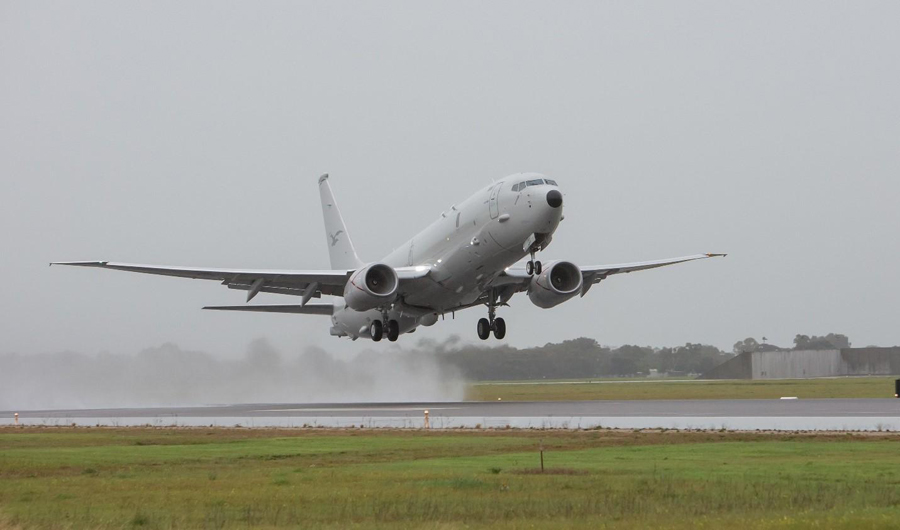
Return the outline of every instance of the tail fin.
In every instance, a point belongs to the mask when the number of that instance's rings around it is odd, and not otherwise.
[[[328,174],[324,174],[319,179],[319,186],[331,266],[334,269],[346,270],[360,268],[363,264],[357,255],[329,184],[328,179]]]

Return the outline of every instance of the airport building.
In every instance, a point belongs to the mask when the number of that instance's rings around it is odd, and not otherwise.
[[[748,352],[742,353],[702,375],[700,379],[788,379],[841,376],[894,375],[900,374],[900,347],[870,347],[823,350],[789,350],[762,352]]]

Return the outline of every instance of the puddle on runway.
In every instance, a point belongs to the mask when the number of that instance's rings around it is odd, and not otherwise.
[[[437,415],[430,418],[431,429],[475,428],[574,429],[610,428],[633,429],[663,428],[668,429],[824,431],[900,431],[900,417],[647,417],[485,417],[445,417]],[[158,417],[93,417],[20,417],[19,424],[33,426],[106,426],[199,427],[203,426],[259,428],[272,427],[306,427],[423,428],[424,418],[400,417],[197,417],[162,416]],[[0,425],[14,425],[14,419],[0,417]]]

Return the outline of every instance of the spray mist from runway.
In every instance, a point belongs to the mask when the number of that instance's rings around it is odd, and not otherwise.
[[[463,400],[466,382],[457,369],[440,362],[436,354],[445,344],[422,340],[414,349],[393,348],[364,351],[352,359],[341,361],[319,347],[308,347],[296,356],[284,355],[262,338],[249,344],[245,357],[238,360],[223,360],[205,352],[186,351],[173,344],[147,349],[136,355],[108,354],[88,355],[70,352],[51,354],[0,356],[3,378],[0,388],[0,410],[168,406],[238,403],[302,403],[453,401]]]

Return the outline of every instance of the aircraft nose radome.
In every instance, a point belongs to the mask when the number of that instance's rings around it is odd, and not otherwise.
[[[547,193],[547,201],[549,205],[553,208],[557,208],[561,206],[563,198],[561,193],[557,190],[552,190]]]

